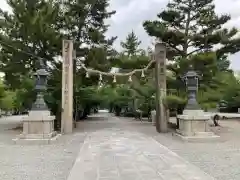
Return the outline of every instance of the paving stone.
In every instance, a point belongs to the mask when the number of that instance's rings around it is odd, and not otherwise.
[[[150,123],[138,122],[130,118],[118,118],[108,114],[103,117],[100,113],[101,120],[95,120],[79,122],[77,131],[81,132],[71,135],[65,135],[60,138],[58,144],[47,146],[20,146],[12,145],[12,139],[21,132],[17,130],[8,130],[15,128],[19,123],[19,117],[9,117],[0,119],[0,179],[7,180],[50,180],[66,180],[74,162],[79,152],[79,149],[85,138],[82,132],[89,133],[103,130],[111,130],[112,136],[110,138],[108,133],[101,133],[101,137],[92,139],[90,142],[91,148],[85,145],[84,151],[88,150],[92,153],[86,154],[90,159],[93,158],[92,163],[86,160],[88,167],[103,168],[113,167],[118,170],[118,164],[116,156],[124,156],[122,163],[128,163],[127,159],[131,157],[131,162],[149,165],[156,169],[165,170],[171,169],[177,173],[180,172],[185,176],[190,177],[186,180],[193,180],[197,178],[197,173],[195,168],[191,169],[188,164],[184,166],[178,163],[175,165],[171,165],[167,162],[163,162],[161,157],[170,150],[176,153],[199,168],[213,176],[218,180],[240,180],[240,143],[239,139],[240,135],[240,125],[239,121],[232,121],[228,120],[220,122],[221,126],[216,128],[217,132],[224,141],[217,143],[184,143],[173,137],[171,133],[163,134],[156,133],[155,127]],[[99,160],[101,156],[99,150],[105,144],[107,146],[109,139],[116,144],[114,154],[110,148],[106,148],[107,153],[103,152],[108,157],[108,153],[116,158],[114,164],[101,164]],[[141,180],[162,180],[160,177],[148,176],[142,173]],[[146,136],[155,138],[155,142],[147,143],[140,143],[146,140]],[[156,146],[156,141],[165,146],[168,149],[162,148],[160,152],[158,148],[153,148]],[[113,178],[100,178],[103,180],[123,180],[118,177]],[[133,138],[135,143],[129,144],[129,138]],[[139,132],[140,136],[135,138],[136,134],[132,132]],[[122,147],[125,143],[128,143],[128,148]],[[204,176],[201,171],[200,176]],[[82,167],[86,165],[83,162]]]
[[[205,180],[213,180],[213,178],[203,172],[199,169],[184,160],[167,148],[158,143],[153,139],[143,134],[135,132],[131,132],[113,128],[110,129],[94,132],[90,134],[86,139],[78,159],[73,167],[68,180],[79,180],[78,172],[82,171],[85,175],[81,180],[91,180],[108,179],[131,180],[188,180],[192,179]],[[95,172],[93,167],[93,173],[87,171],[87,176],[83,171],[86,171],[83,167],[87,161],[98,166],[98,177],[95,176]],[[99,158],[91,158],[95,156]],[[191,173],[187,173],[190,169]]]

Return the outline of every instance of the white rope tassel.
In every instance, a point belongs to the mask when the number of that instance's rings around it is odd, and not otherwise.
[[[132,82],[132,76],[129,76],[129,77],[128,81],[131,82]]]
[[[99,74],[99,81],[102,81],[102,74]]]
[[[116,76],[114,74],[113,83],[116,83]]]
[[[90,73],[86,72],[86,78],[89,78],[89,74]]]
[[[101,88],[103,85],[104,84],[100,81],[99,80],[99,84],[98,88]]]
[[[145,77],[144,70],[142,70],[141,77],[144,78]]]

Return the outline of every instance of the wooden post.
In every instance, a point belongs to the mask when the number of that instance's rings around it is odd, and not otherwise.
[[[73,41],[69,40],[63,40],[62,57],[63,55],[62,70],[62,102],[61,129],[61,133],[63,134],[72,133],[73,129],[73,56]]]
[[[163,101],[166,96],[166,48],[164,44],[162,43],[157,43],[155,46],[155,50],[156,70],[156,74],[155,72],[156,80],[156,129],[158,133],[162,132],[164,133],[168,131],[168,120],[166,115],[166,111],[165,107],[163,103],[165,103]]]

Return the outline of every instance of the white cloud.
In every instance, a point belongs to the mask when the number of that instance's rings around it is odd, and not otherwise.
[[[130,22],[134,21],[132,20],[137,20],[143,16],[143,14],[149,14],[150,10],[151,12],[152,7],[162,5],[162,2],[166,2],[165,0],[161,1],[153,0],[140,0],[142,1],[137,0],[133,0],[128,3],[128,6],[124,6],[118,9],[115,15],[116,16],[113,16],[112,20],[114,23],[123,24]]]
[[[9,7],[5,0],[0,0],[0,5],[1,9],[5,10],[9,10]]]
[[[107,34],[110,36],[118,36],[118,38],[115,43],[116,48],[119,49],[121,39],[122,40],[124,40],[128,33],[132,31],[133,30],[142,42],[142,47],[146,48],[149,45],[151,45],[152,38],[148,36],[143,28],[142,24],[145,20],[149,20],[156,19],[156,17],[157,13],[163,10],[166,5],[168,1],[169,0],[128,0],[128,2],[119,4],[120,0],[110,0],[111,8],[111,9],[116,10],[116,14],[114,15],[113,16],[109,22],[110,24],[111,25]]]

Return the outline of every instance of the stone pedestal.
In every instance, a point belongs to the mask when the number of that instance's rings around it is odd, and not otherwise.
[[[179,129],[177,129],[177,131],[176,135],[182,139],[182,140],[189,141],[197,141],[215,140],[219,139],[219,136],[216,135],[212,132],[210,130],[208,121],[210,120],[210,116],[205,114],[204,113],[202,110],[184,110],[183,114],[178,116],[179,120]]]
[[[54,122],[55,116],[51,116],[49,111],[41,111],[37,110],[35,111],[31,111],[29,112],[29,116],[23,119],[23,133],[19,135],[16,139],[12,140],[17,144],[50,144],[51,142],[56,140],[58,136],[56,132],[54,130]]]

